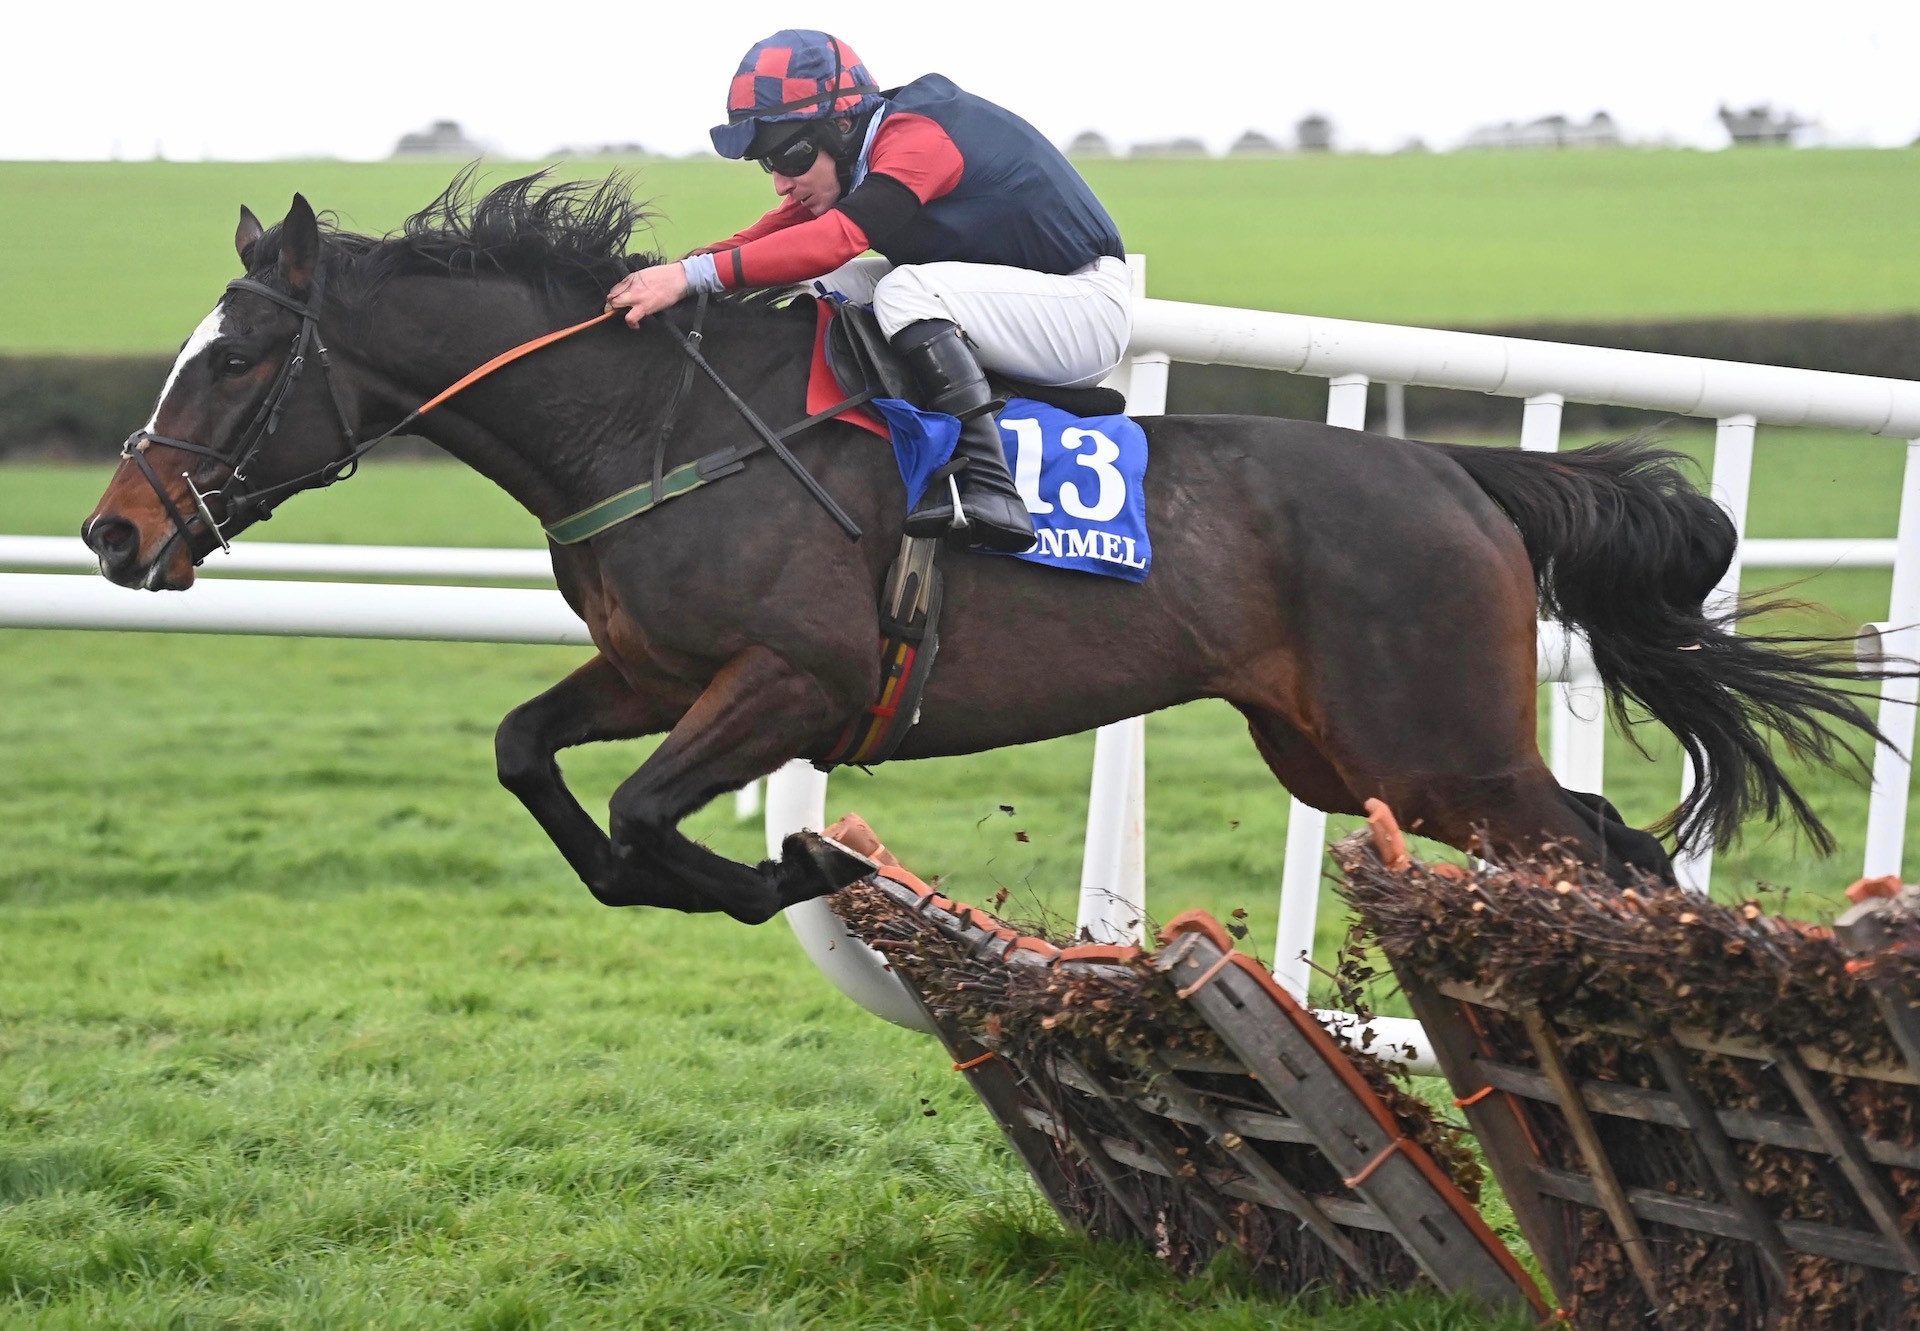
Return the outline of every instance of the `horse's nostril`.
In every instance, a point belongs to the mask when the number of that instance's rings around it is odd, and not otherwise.
[[[132,523],[124,519],[110,518],[95,521],[83,534],[87,543],[99,556],[116,562],[123,561],[136,551],[138,544],[138,531]]]

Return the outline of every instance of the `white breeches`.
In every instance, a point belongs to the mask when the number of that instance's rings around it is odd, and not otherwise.
[[[1131,334],[1132,274],[1122,259],[1104,258],[1071,274],[1056,276],[1013,267],[955,262],[942,262],[894,267],[882,257],[858,258],[817,280],[820,285],[856,303],[871,304],[887,337],[922,319],[945,319],[957,324],[971,342],[983,367],[1010,377],[1044,385],[1083,387],[1097,384],[1123,360]]]

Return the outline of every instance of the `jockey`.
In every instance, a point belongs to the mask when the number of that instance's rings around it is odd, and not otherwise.
[[[911,536],[950,536],[976,547],[1017,552],[1033,545],[1033,526],[1007,470],[984,369],[1037,384],[1083,387],[1098,383],[1124,356],[1131,330],[1131,279],[1116,226],[1075,168],[1028,122],[934,74],[883,92],[848,45],[818,30],[783,30],[750,48],[731,84],[727,121],[710,132],[722,157],[755,160],[770,174],[781,203],[747,228],[678,262],[641,269],[614,287],[608,298],[631,326],[696,290],[716,292],[819,280],[824,289],[873,307],[884,333],[917,375],[929,408],[961,419],[958,515],[949,488],[933,488],[905,524]]]

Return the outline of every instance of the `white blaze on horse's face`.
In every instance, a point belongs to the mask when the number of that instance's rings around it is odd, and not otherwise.
[[[197,326],[182,349],[164,384],[151,417],[144,428],[149,434],[157,431],[159,414],[184,368],[223,332],[225,324],[224,301],[212,310]]]

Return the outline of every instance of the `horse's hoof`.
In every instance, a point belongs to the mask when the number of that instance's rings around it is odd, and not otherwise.
[[[779,879],[779,888],[782,907],[832,894],[852,883],[875,873],[879,866],[873,861],[813,831],[803,831],[788,836],[783,843]]]

